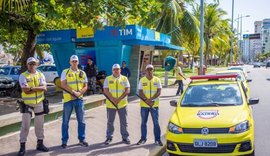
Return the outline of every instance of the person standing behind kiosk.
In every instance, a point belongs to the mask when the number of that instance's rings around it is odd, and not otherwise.
[[[70,62],[71,66],[63,71],[61,75],[61,87],[63,88],[64,106],[63,111],[62,132],[62,148],[66,148],[69,137],[68,129],[69,127],[69,122],[73,108],[75,108],[76,116],[78,124],[78,134],[79,144],[82,146],[88,146],[88,144],[85,140],[85,120],[84,116],[85,112],[84,111],[83,94],[86,92],[87,88],[87,77],[84,71],[83,71],[78,68],[79,60],[77,55],[72,55],[70,58]]]

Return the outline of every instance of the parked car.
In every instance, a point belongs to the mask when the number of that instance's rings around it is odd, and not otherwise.
[[[3,66],[5,67],[0,67],[0,75],[3,75],[11,77],[12,79],[17,81],[19,80],[19,76],[21,72],[21,67],[19,66]]]
[[[232,66],[227,68],[229,69],[227,70],[238,70],[243,71],[246,78],[248,77],[247,73],[248,73],[243,66]]]
[[[46,82],[51,83],[53,83],[59,76],[57,72],[56,66],[52,64],[53,65],[43,65],[45,64],[41,65],[38,67],[36,68],[43,73],[46,79]]]
[[[247,99],[243,88],[240,81],[234,79],[238,76],[235,74],[230,75],[212,75],[196,76],[190,77],[191,82],[178,101],[174,100],[169,103],[176,108],[169,121],[166,136],[167,144],[166,148],[169,155],[208,155],[222,156],[227,155],[246,155],[253,156],[255,155],[254,136],[254,120],[252,114],[252,110],[250,106],[259,103],[259,98],[253,98]]]
[[[20,73],[21,73],[21,67],[19,66],[3,66],[5,67],[0,67],[0,91],[2,95],[14,97],[19,97],[20,95],[20,89],[18,81]]]
[[[270,61],[268,62],[267,62],[265,67],[267,68],[270,67]]]
[[[261,67],[261,63],[259,62],[255,62],[254,64],[253,62],[253,67],[256,68],[260,68]]]

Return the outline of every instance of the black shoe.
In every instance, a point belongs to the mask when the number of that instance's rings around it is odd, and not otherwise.
[[[110,144],[112,142],[112,138],[107,138],[104,143],[106,145]]]
[[[85,141],[80,141],[79,145],[86,147],[88,147],[88,143]]]
[[[122,140],[125,144],[130,144],[130,140],[127,138]]]
[[[67,144],[64,143],[60,146],[64,149],[66,149],[67,148]]]
[[[25,143],[21,143],[20,145],[20,149],[18,153],[18,156],[24,156],[25,152]]]
[[[43,140],[39,140],[38,139],[37,144],[36,150],[44,152],[48,152],[50,150],[43,144]]]
[[[163,143],[159,140],[157,141],[155,141],[155,145],[163,146]]]
[[[138,145],[144,144],[147,140],[148,139],[140,139],[137,144]]]

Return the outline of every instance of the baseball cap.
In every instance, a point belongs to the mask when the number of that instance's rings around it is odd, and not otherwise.
[[[180,60],[178,63],[178,65],[182,65],[183,64]]]
[[[114,64],[112,67],[112,69],[120,69],[120,65],[118,64]]]
[[[77,60],[78,61],[79,60],[77,55],[73,55],[70,57],[70,61]]]
[[[150,68],[154,69],[153,65],[149,64],[146,66],[146,69]]]
[[[27,60],[27,64],[29,64],[31,62],[36,62],[37,64],[37,60],[33,57],[29,57]]]

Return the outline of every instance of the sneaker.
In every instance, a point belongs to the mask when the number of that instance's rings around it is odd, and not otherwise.
[[[79,145],[86,147],[88,146],[88,143],[85,141],[81,141],[80,140]]]
[[[137,144],[138,145],[144,144],[147,140],[148,139],[140,139]]]
[[[106,145],[110,144],[112,142],[112,138],[107,138],[104,143]]]
[[[163,146],[163,143],[159,140],[157,141],[155,141],[155,145]]]
[[[127,138],[122,140],[125,144],[130,144],[130,140]]]
[[[67,148],[67,144],[64,143],[60,146],[64,149],[66,149]]]

